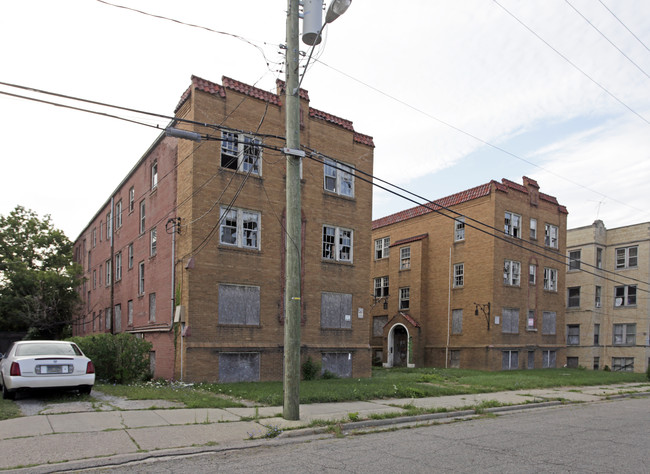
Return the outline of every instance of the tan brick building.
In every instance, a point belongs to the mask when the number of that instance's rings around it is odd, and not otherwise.
[[[193,381],[281,380],[283,361],[285,179],[283,81],[278,81],[277,95],[225,77],[220,85],[194,76],[177,109],[175,127],[201,133],[205,139],[200,142],[160,137],[157,143],[168,143],[173,161],[164,167],[158,161],[156,194],[171,193],[164,219],[158,221],[158,245],[168,241],[170,249],[164,259],[158,253],[158,267],[149,271],[150,260],[139,254],[133,260],[143,259],[146,289],[153,270],[160,280],[156,293],[155,313],[170,311],[164,325],[169,340],[156,348],[157,374]],[[310,107],[308,91],[301,90],[301,144],[309,156],[303,160],[301,181],[303,241],[299,243],[302,255],[301,298],[301,349],[303,361],[310,357],[338,376],[369,377],[371,359],[368,341],[368,313],[367,280],[370,270],[372,186],[356,178],[357,172],[373,173],[373,138],[357,133],[349,121]],[[151,175],[150,158],[143,158],[129,175]],[[133,328],[122,321],[122,328],[148,337],[149,333],[134,319]],[[83,255],[83,242],[92,233],[93,221],[75,243]],[[151,229],[148,220],[143,231],[138,223],[137,234],[147,236]],[[161,351],[172,363],[160,369]],[[129,295],[136,299],[138,287],[133,283]],[[77,333],[93,331],[87,323]],[[151,198],[152,189],[145,197],[145,208]],[[121,184],[116,195],[126,190]],[[145,326],[155,325],[145,319]]]
[[[494,181],[439,200],[429,206],[419,206],[373,221],[372,311],[371,343],[375,363],[381,362],[385,366],[425,366],[474,368],[490,370],[553,367],[564,362],[564,276],[567,210],[554,197],[541,193],[535,180],[524,177],[522,185],[508,180]]]
[[[566,278],[567,292],[566,328],[567,340],[567,364],[596,370],[608,367],[616,371],[646,372],[650,360],[650,306],[648,302],[648,286],[650,282],[650,222],[611,229],[607,229],[602,221],[597,220],[590,226],[571,229],[567,232],[567,249],[569,261]]]

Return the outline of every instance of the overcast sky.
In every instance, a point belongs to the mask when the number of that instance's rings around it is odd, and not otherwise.
[[[599,218],[610,228],[650,221],[650,3],[646,0],[497,0],[426,0],[420,1],[354,0],[348,12],[328,27],[325,41],[317,48],[301,87],[309,91],[311,106],[352,121],[357,131],[375,137],[375,175],[432,200],[502,177],[519,182],[524,174],[539,181],[541,191],[555,196],[569,209],[568,227],[584,226]],[[0,3],[0,81],[171,116],[193,74],[220,84],[223,75],[274,92],[276,78],[284,78],[282,45],[285,41],[286,1],[282,0],[113,0],[117,4],[226,33],[222,34],[112,6],[97,0],[24,0]],[[0,214],[6,214],[19,204],[52,217],[54,224],[74,240],[159,133],[149,127],[0,95],[1,164]],[[385,192],[374,192],[373,219],[415,205]],[[164,127],[168,121],[104,108],[106,112]],[[2,85],[0,91],[70,103]]]

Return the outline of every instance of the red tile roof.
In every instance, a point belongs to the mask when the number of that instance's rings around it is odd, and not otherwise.
[[[488,183],[467,190],[432,202],[427,205],[420,205],[373,221],[372,226],[372,230],[437,211],[443,208],[447,208],[475,199],[486,196],[490,194],[493,186],[495,190],[507,193],[511,189],[527,194],[529,194],[529,189],[525,186],[504,178],[500,183],[493,180]],[[540,192],[538,198],[558,206],[558,211],[562,213],[568,214],[566,207],[559,204],[555,197]],[[538,189],[539,185],[536,181],[524,176],[523,180],[525,184]]]
[[[234,90],[243,94],[269,102],[275,105],[280,105],[280,99],[278,95],[269,92],[246,84],[224,76],[222,78],[223,87]]]
[[[276,79],[276,87],[279,95],[280,94],[284,94],[286,91],[286,82],[280,79]],[[300,88],[300,97],[305,100],[309,101],[309,95],[307,90]]]
[[[222,78],[222,85],[191,75],[192,84],[183,94],[179,102],[174,111],[177,112],[180,108],[190,96],[193,89],[225,97],[227,88],[228,89],[280,106],[282,105],[280,95],[272,93],[224,76]],[[353,138],[355,142],[374,147],[373,138],[369,136],[354,131],[353,122],[340,118],[333,115],[310,107],[309,112],[310,117],[324,120],[339,126],[345,129],[353,132]],[[276,82],[279,93],[284,93],[286,89],[286,83],[278,78]],[[300,89],[300,97],[309,101],[308,90]]]
[[[399,240],[391,244],[390,247],[398,246],[401,245],[414,242],[417,241],[422,240],[428,237],[428,233],[424,233],[426,234],[422,234],[415,236]]]
[[[414,327],[421,327],[421,325],[414,319],[409,315],[407,313],[399,312],[399,313],[389,320],[384,326],[385,327],[389,325],[394,321],[396,317],[401,316]]]
[[[499,183],[492,181],[486,184],[478,186],[432,202],[427,205],[420,205],[373,221],[372,228],[374,230],[381,227],[389,225],[426,214],[445,208],[475,199],[486,196],[490,194],[492,185],[498,185]]]

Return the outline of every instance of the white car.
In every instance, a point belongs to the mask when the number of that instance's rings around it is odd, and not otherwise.
[[[17,390],[52,388],[77,389],[83,394],[90,394],[95,381],[95,369],[91,359],[87,358],[75,343],[64,341],[18,341],[13,344],[0,360],[0,382],[4,399],[15,399]]]

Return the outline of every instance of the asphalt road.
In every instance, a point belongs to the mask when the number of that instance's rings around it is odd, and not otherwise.
[[[100,472],[157,473],[200,473],[209,472],[240,473],[271,472],[294,473],[388,473],[429,473],[434,472],[457,473],[494,472],[505,473],[558,472],[591,473],[650,473],[650,398],[645,397],[526,410],[466,421],[337,438],[289,440],[271,440],[265,447],[161,459],[104,469]]]

